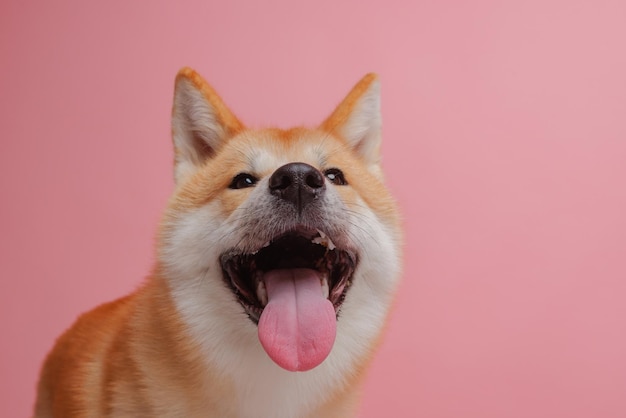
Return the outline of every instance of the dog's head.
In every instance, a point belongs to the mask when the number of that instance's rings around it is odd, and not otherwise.
[[[378,80],[372,73],[362,79],[328,118],[318,128],[268,129],[249,129],[229,110],[210,86],[192,69],[182,69],[176,80],[172,125],[175,150],[175,178],[177,186],[165,216],[160,236],[159,259],[177,305],[195,337],[225,357],[253,345],[260,348],[259,342],[249,340],[255,334],[268,355],[284,369],[302,371],[317,367],[328,355],[347,358],[365,356],[370,352],[383,324],[398,277],[400,260],[399,224],[395,204],[383,184],[379,156],[381,129]]]

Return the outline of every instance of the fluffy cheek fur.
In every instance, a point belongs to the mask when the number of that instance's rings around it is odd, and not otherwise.
[[[398,275],[399,257],[393,226],[382,223],[380,219],[356,193],[350,192],[350,203],[344,203],[341,196],[344,192],[329,189],[328,205],[341,208],[341,222],[351,245],[358,250],[360,262],[351,287],[339,315],[336,342],[327,360],[316,368],[306,373],[290,373],[276,366],[264,352],[257,338],[257,330],[224,282],[218,261],[221,254],[228,249],[244,245],[246,232],[245,213],[262,214],[265,209],[270,214],[261,182],[250,194],[247,200],[226,218],[220,200],[215,200],[195,209],[187,210],[184,216],[179,216],[175,211],[167,216],[161,239],[160,260],[167,273],[174,301],[188,327],[191,338],[196,341],[205,353],[208,361],[236,384],[249,389],[240,395],[257,408],[267,405],[270,411],[278,392],[283,400],[292,396],[305,402],[309,398],[328,398],[333,392],[330,388],[339,388],[347,383],[339,376],[351,376],[367,362],[375,348],[371,342],[376,340],[384,322]],[[264,388],[273,387],[273,393],[265,393]],[[250,376],[250,369],[259,371],[257,375]]]

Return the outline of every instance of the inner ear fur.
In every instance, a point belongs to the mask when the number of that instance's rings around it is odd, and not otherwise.
[[[175,178],[177,182],[183,177],[192,172],[208,158],[212,157],[219,148],[231,137],[242,131],[245,127],[226,105],[214,89],[194,70],[186,67],[180,70],[176,77],[175,84],[172,117],[172,134],[175,153]]]
[[[321,129],[334,134],[345,140],[350,147],[363,159],[370,165],[378,165],[380,161],[380,150],[382,123],[380,108],[380,83],[376,74],[370,72],[359,81],[325,121],[320,125]]]

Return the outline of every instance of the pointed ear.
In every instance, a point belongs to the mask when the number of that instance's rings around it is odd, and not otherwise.
[[[380,108],[380,84],[376,74],[370,73],[361,79],[327,119],[322,123],[321,128],[326,131],[333,133],[344,139],[369,166],[378,166],[380,159],[379,151],[381,139],[381,128],[382,124]]]
[[[182,68],[176,77],[172,119],[172,133],[175,152],[175,167],[174,176],[177,183],[183,178],[194,171],[207,159],[212,157],[225,141],[242,130],[244,126],[226,106],[216,92],[200,75],[190,68]]]

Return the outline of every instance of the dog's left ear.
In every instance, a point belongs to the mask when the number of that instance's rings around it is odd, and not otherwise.
[[[175,167],[174,174],[176,183],[195,171],[200,165],[215,154],[228,139],[244,129],[244,126],[228,108],[216,92],[200,75],[190,68],[182,68],[176,77],[172,119],[172,133],[175,151]]]
[[[321,125],[321,129],[335,134],[344,139],[369,166],[377,171],[379,168],[382,119],[380,109],[380,84],[376,74],[370,73],[361,79],[353,88],[342,102],[336,108],[333,112]]]

